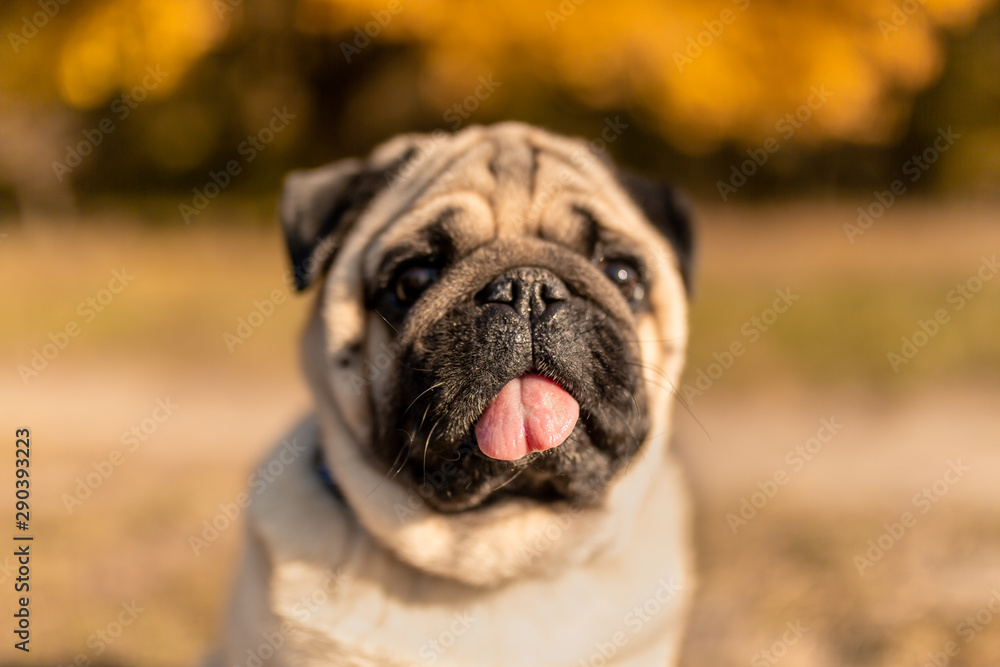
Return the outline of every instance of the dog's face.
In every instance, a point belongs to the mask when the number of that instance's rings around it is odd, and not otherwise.
[[[376,150],[366,162],[348,161],[289,177],[281,210],[299,288],[323,280],[316,325],[306,339],[306,365],[320,401],[334,411],[363,459],[393,483],[415,489],[438,514],[477,511],[512,498],[540,503],[566,502],[585,507],[600,504],[608,486],[646,443],[651,428],[666,428],[659,416],[679,372],[685,343],[684,300],[691,244],[689,223],[668,189],[621,176],[578,141],[564,139],[524,125],[507,124],[444,136],[402,137]],[[339,482],[351,472],[333,470]]]
[[[633,243],[604,234],[590,211],[578,210],[575,234],[559,240],[553,230],[539,229],[537,237],[519,235],[509,240],[468,235],[471,225],[460,210],[448,208],[411,238],[388,250],[368,279],[369,304],[397,333],[400,354],[386,395],[373,397],[376,422],[373,452],[388,473],[402,475],[411,485],[436,480],[428,501],[441,511],[462,511],[510,494],[542,500],[563,499],[582,505],[598,501],[612,473],[635,453],[647,434],[648,418],[633,314],[647,305],[643,296],[645,265]]]

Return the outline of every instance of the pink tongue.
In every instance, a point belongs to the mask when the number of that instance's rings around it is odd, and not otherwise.
[[[535,374],[526,374],[509,382],[491,402],[475,425],[475,432],[480,449],[488,457],[501,460],[517,460],[534,451],[541,451],[558,446],[565,441],[573,429],[579,416],[579,406],[576,400],[554,381]]]

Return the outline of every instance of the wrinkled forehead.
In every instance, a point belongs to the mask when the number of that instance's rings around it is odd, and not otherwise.
[[[370,277],[383,257],[404,248],[409,252],[432,252],[444,246],[459,257],[494,239],[533,237],[550,241],[587,255],[602,236],[616,239],[657,238],[631,200],[623,193],[609,167],[582,142],[533,132],[525,126],[511,128],[473,128],[457,135],[438,139],[411,140],[411,144],[392,147],[403,154],[396,169],[387,176],[390,185],[360,222],[357,237],[366,239],[360,268]],[[644,242],[644,251],[665,252]]]
[[[388,187],[373,200],[351,229],[331,266],[321,299],[324,313],[337,313],[324,319],[328,352],[361,346],[369,320],[365,315],[365,287],[392,253],[433,251],[435,246],[453,244],[453,253],[464,253],[495,238],[529,235],[579,250],[596,235],[605,234],[632,241],[630,251],[647,266],[651,300],[669,322],[683,323],[684,292],[673,251],[666,238],[656,231],[617,182],[608,165],[580,141],[554,136],[528,126],[512,124],[487,128],[473,127],[454,135],[401,136],[373,151],[368,164],[387,170]],[[680,332],[664,333],[658,338],[682,340]]]

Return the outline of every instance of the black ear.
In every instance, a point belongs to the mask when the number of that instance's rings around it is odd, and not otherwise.
[[[302,291],[315,281],[327,268],[347,232],[370,202],[387,184],[384,170],[369,171],[361,160],[347,159],[314,169],[293,171],[286,177],[281,198],[280,215],[297,289]]]
[[[617,175],[619,183],[639,206],[645,215],[669,240],[676,252],[679,260],[679,269],[687,292],[691,295],[694,263],[694,232],[688,207],[683,197],[674,188],[656,180],[631,173],[619,171]]]

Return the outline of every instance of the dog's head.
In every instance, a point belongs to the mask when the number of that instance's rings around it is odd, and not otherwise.
[[[282,204],[282,218],[299,290],[322,281],[318,307],[305,339],[305,365],[320,404],[325,450],[333,475],[361,520],[407,559],[421,560],[419,545],[397,545],[400,532],[428,520],[453,526],[482,526],[520,511],[608,510],[609,488],[619,482],[638,453],[654,447],[657,460],[668,427],[668,400],[680,371],[686,339],[685,289],[689,279],[691,232],[687,217],[668,188],[619,173],[581,141],[562,138],[526,125],[510,123],[458,133],[400,137],[380,147],[366,161],[350,160],[288,176]]]

